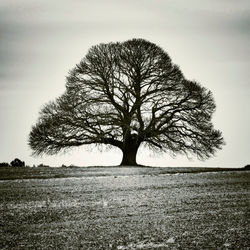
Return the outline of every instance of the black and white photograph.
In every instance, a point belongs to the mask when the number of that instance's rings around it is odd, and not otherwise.
[[[49,249],[97,249],[131,250],[136,249],[250,249],[250,20],[250,0],[244,0],[126,0],[0,0],[0,249],[6,250]]]

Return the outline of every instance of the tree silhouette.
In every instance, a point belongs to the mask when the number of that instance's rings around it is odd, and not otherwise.
[[[16,158],[12,161],[11,161],[10,165],[13,167],[24,167],[25,166],[25,162],[20,160],[21,159]]]
[[[62,96],[44,106],[40,113],[40,117],[36,125],[32,127],[29,139],[29,144],[35,155],[45,154],[55,154],[62,150],[77,146],[89,144],[104,144],[118,147],[123,153],[121,165],[136,165],[136,156],[138,149],[142,144],[150,148],[175,154],[182,153],[189,155],[193,154],[202,159],[206,159],[215,153],[216,149],[220,149],[224,142],[220,131],[213,128],[211,119],[216,106],[211,92],[207,90],[195,81],[186,80],[177,65],[173,64],[167,53],[151,42],[141,39],[133,39],[123,42],[100,44],[92,47],[84,58],[69,73],[66,83],[66,91]]]

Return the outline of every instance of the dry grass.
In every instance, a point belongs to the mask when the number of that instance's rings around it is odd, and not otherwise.
[[[244,168],[219,168],[179,167],[168,167],[164,168],[160,167],[149,167],[145,166],[135,167],[122,167],[118,166],[108,167],[102,167],[98,166],[96,167],[0,167],[0,180],[30,179],[43,179],[56,178],[79,177],[86,177],[109,176],[113,176],[136,175],[157,175],[166,174],[189,173],[216,172],[233,171],[244,171]]]
[[[114,175],[114,168],[105,168],[101,177],[99,168],[93,168],[90,174],[80,178],[37,179],[11,180],[0,181],[0,249],[140,249],[249,249],[249,224],[250,172],[246,171],[201,173],[197,174],[170,174],[155,172],[149,169],[119,169]]]

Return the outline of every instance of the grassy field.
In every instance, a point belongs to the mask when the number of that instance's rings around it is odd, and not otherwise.
[[[0,188],[0,249],[154,249],[250,249],[250,171],[237,171],[193,172],[185,173],[181,171],[177,172],[171,169],[135,168],[111,168],[65,169],[61,168],[56,171],[52,169],[43,169],[44,172],[30,175],[31,180],[25,175],[14,173],[11,178],[1,175]],[[14,175],[19,178],[14,180]]]
[[[165,168],[159,167],[148,167],[144,166],[138,167],[121,167],[117,166],[111,167],[11,167],[0,167],[0,180],[28,179],[40,179],[57,178],[80,177],[86,177],[111,176],[134,175],[154,175],[167,174],[190,173],[213,172],[236,171],[244,171],[244,168],[220,168],[186,167],[169,167]]]

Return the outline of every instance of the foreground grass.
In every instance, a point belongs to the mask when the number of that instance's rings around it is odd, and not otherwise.
[[[197,174],[180,174],[170,175],[162,173],[149,175],[141,173],[139,169],[127,169],[119,170],[119,174],[112,175],[114,169],[106,168],[104,176],[99,175],[100,170],[96,169],[90,170],[98,174],[86,176],[82,178],[35,179],[11,180],[0,181],[0,249],[140,249],[249,249],[249,224],[250,172],[246,171],[201,173]]]

